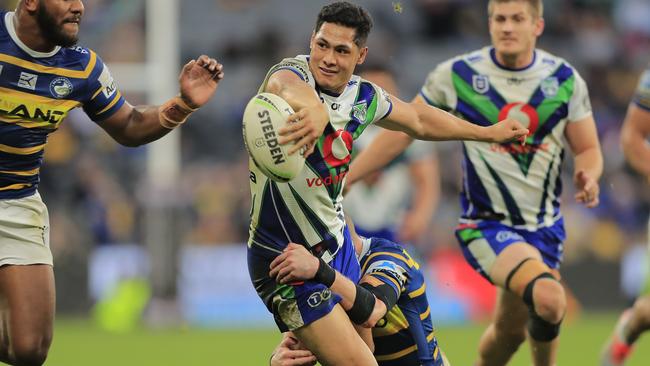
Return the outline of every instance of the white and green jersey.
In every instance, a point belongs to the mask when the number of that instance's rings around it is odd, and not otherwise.
[[[535,50],[533,62],[527,67],[515,70],[506,68],[498,63],[493,48],[487,47],[444,62],[430,73],[421,91],[421,96],[430,104],[448,110],[473,123],[483,126],[488,126],[508,117],[516,118],[530,130],[525,146],[515,142],[502,144],[467,141],[463,142],[463,191],[461,197],[463,212],[461,222],[468,223],[485,218],[499,218],[506,225],[531,230],[550,226],[562,217],[559,209],[562,186],[560,172],[564,154],[563,135],[567,123],[580,120],[592,114],[586,85],[575,69],[564,60],[541,50]]]
[[[363,132],[365,128],[388,115],[393,107],[388,94],[378,86],[357,76],[353,75],[344,91],[338,96],[319,88],[308,66],[308,55],[285,59],[270,69],[259,91],[263,91],[270,75],[279,70],[289,70],[295,73],[314,89],[328,108],[330,121],[318,141],[314,152],[306,160],[305,166],[297,177],[287,183],[278,183],[269,179],[249,160],[252,202],[249,246],[257,246],[280,251],[290,242],[303,243],[311,247],[323,243],[323,249],[327,250],[323,257],[327,262],[343,243],[344,216],[341,203],[342,199],[342,190],[349,167],[353,142]]]

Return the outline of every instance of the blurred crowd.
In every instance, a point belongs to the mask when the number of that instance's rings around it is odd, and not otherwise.
[[[246,102],[254,94],[269,67],[283,58],[308,52],[308,40],[317,12],[326,1],[268,0],[180,0],[180,51],[183,62],[202,53],[215,57],[225,65],[226,75],[214,101],[194,115],[181,130],[182,170],[177,186],[186,226],[182,242],[188,244],[214,245],[245,242],[247,238],[249,197],[247,159],[241,139],[241,115]],[[605,173],[601,182],[601,206],[595,210],[586,210],[573,203],[570,162],[566,160],[564,209],[569,239],[565,247],[567,263],[588,255],[616,262],[628,245],[645,241],[650,200],[650,190],[645,179],[636,175],[625,164],[618,143],[622,119],[641,72],[650,61],[650,5],[647,0],[545,0],[546,30],[538,46],[565,58],[577,68],[588,84],[605,158]],[[116,145],[82,113],[73,113],[57,132],[51,136],[46,152],[40,191],[50,210],[53,252],[60,264],[70,257],[83,258],[94,246],[118,243],[141,243],[143,233],[140,219],[147,204],[141,197],[146,189],[145,165],[147,148],[126,148]],[[397,72],[403,98],[408,100],[418,92],[427,73],[438,63],[449,57],[488,45],[486,2],[482,0],[367,0],[358,2],[369,9],[375,20],[375,27],[369,39],[370,59],[383,62]],[[95,50],[110,67],[112,63],[144,64],[145,60],[145,0],[85,0],[86,14],[82,23],[81,44]],[[456,246],[452,230],[458,217],[458,197],[460,177],[460,143],[435,144],[441,164],[442,197],[428,231],[416,244],[426,253],[441,247]],[[146,101],[141,92],[122,91],[132,103]],[[4,1],[6,8],[16,1]],[[121,75],[115,75],[119,87]]]

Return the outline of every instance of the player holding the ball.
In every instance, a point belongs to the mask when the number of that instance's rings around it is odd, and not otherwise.
[[[542,0],[489,0],[488,5],[489,29],[493,46],[453,58],[437,66],[428,76],[416,101],[447,109],[478,125],[491,125],[508,115],[527,123],[530,132],[525,145],[463,141],[464,175],[461,202],[463,211],[456,234],[465,257],[475,270],[499,288],[499,296],[493,322],[484,333],[480,341],[477,366],[505,365],[526,338],[530,339],[534,366],[555,365],[559,331],[566,309],[566,296],[560,281],[559,269],[565,236],[563,217],[560,212],[561,180],[561,165],[565,155],[565,138],[574,157],[575,200],[590,208],[599,203],[599,180],[603,167],[603,160],[586,84],[574,68],[564,60],[534,47],[544,28]],[[388,162],[409,144],[411,139],[403,134],[383,133],[359,155],[352,166],[348,180],[352,183]]]
[[[481,140],[498,143],[524,137],[529,131],[512,118],[487,128],[466,122],[439,109],[421,104],[406,103],[388,94],[377,86],[352,74],[356,65],[363,63],[368,51],[365,43],[373,22],[365,9],[346,2],[336,2],[321,9],[311,38],[309,55],[287,58],[270,69],[259,91],[279,95],[297,112],[289,117],[290,123],[278,132],[281,143],[296,142],[289,150],[289,155],[305,148],[306,163],[298,176],[286,183],[271,180],[251,161],[249,165],[252,202],[248,257],[249,271],[256,290],[282,332],[291,331],[325,365],[376,365],[374,358],[361,337],[371,337],[367,330],[359,337],[351,321],[362,325],[368,318],[363,301],[371,298],[362,287],[357,287],[357,299],[350,308],[344,309],[339,304],[341,298],[330,291],[328,284],[333,278],[321,278],[317,281],[289,284],[279,284],[269,276],[269,265],[287,246],[288,242],[303,243],[318,258],[355,282],[359,280],[360,270],[341,206],[342,191],[348,169],[353,141],[371,124],[405,132],[417,139],[438,140]]]

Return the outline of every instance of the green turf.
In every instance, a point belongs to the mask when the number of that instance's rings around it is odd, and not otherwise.
[[[124,334],[112,334],[98,330],[87,321],[79,320],[60,320],[56,322],[55,339],[46,366],[129,366],[133,365],[144,366],[262,366],[267,364],[268,355],[280,338],[274,330],[249,330],[215,331],[195,329],[153,330],[144,329]],[[615,314],[601,315],[583,315],[580,321],[567,325],[563,330],[558,365],[567,366],[598,365],[597,361],[600,348],[616,318]],[[440,341],[452,364],[457,366],[471,365],[476,353],[476,346],[484,325],[458,327],[442,327],[438,333]],[[635,352],[627,366],[650,366],[650,336],[641,339]],[[509,365],[526,366],[530,365],[527,347],[523,347]]]

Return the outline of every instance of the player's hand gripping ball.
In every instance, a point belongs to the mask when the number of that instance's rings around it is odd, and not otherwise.
[[[293,141],[280,146],[278,130],[288,122],[288,117],[294,113],[290,105],[283,99],[275,94],[267,93],[260,93],[253,97],[246,106],[243,117],[243,135],[246,148],[255,165],[269,178],[278,182],[289,182],[298,175],[305,164],[304,151],[289,155],[288,151],[294,145]]]

